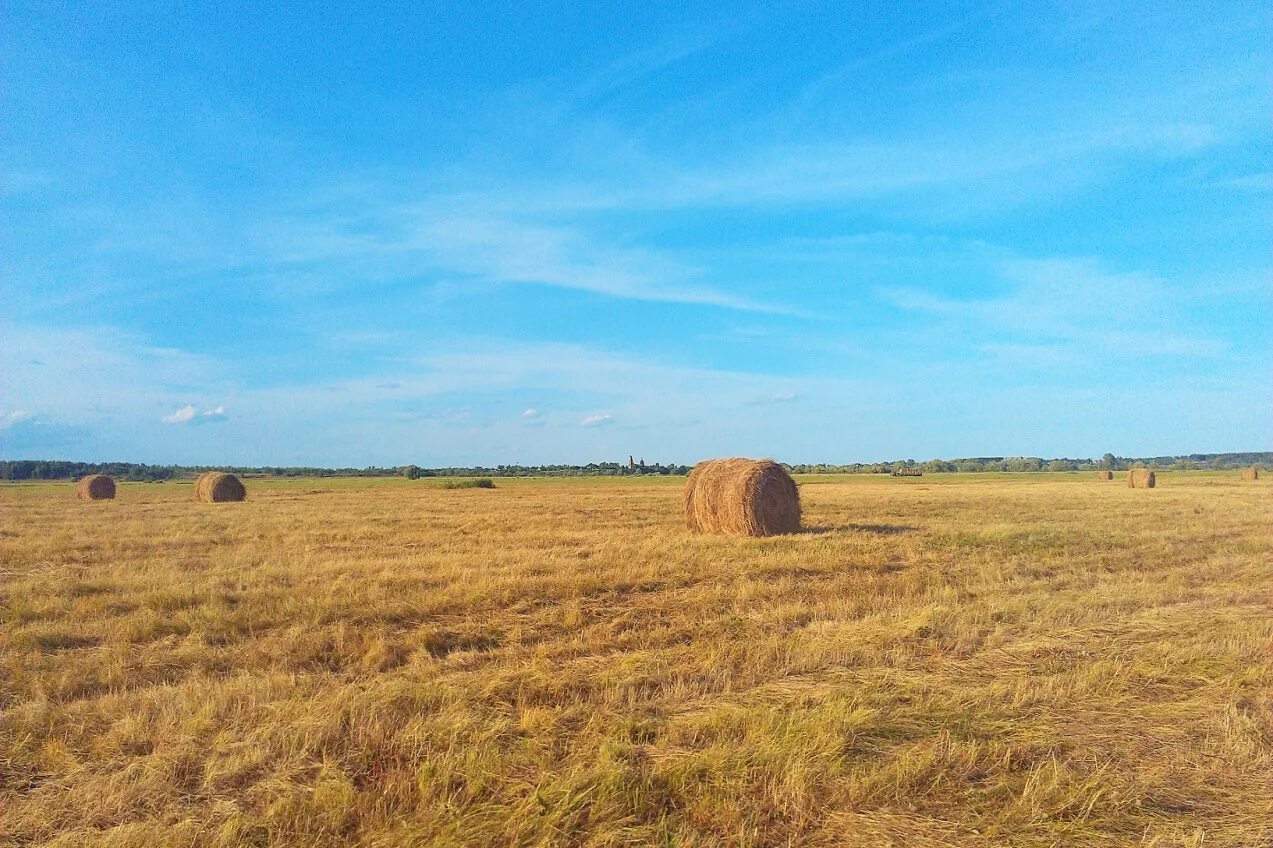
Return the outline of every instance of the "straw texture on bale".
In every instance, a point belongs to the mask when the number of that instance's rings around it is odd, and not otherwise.
[[[196,496],[198,500],[205,502],[243,501],[246,495],[246,490],[242,483],[235,475],[221,472],[205,472],[196,479]]]
[[[1241,469],[1241,480],[1259,480],[1259,471],[1257,467],[1249,467]]]
[[[1131,488],[1154,488],[1156,484],[1155,471],[1145,468],[1134,468],[1129,470],[1127,478],[1127,485]]]
[[[1102,481],[1108,481],[1113,479],[1113,472],[1110,470],[1098,470],[1098,479]]]
[[[206,471],[200,473],[196,478],[194,483],[196,500],[202,500],[204,499],[202,494],[204,482],[209,476],[216,472]]]
[[[763,536],[794,532],[800,528],[800,505],[797,485],[784,468],[772,460],[755,460],[734,457],[701,461],[691,470],[683,497],[684,510],[688,528],[695,532]]]
[[[114,499],[116,487],[113,478],[102,474],[92,474],[79,479],[77,486],[77,495],[81,500]]]

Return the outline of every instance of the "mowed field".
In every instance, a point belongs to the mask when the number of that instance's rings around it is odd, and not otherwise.
[[[69,483],[0,486],[0,844],[84,846],[728,845],[747,846],[1267,846],[1273,843],[1270,633],[1273,580],[1273,486],[1224,473],[1162,473],[1156,490],[1134,490],[1084,474],[807,477],[801,480],[807,533],[764,539],[694,536],[682,528],[680,479],[497,480],[498,489],[443,490],[440,480],[252,480],[246,503],[196,504],[190,483],[121,484],[116,501],[79,503]]]

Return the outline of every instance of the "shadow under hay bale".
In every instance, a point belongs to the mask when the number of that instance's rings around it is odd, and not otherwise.
[[[235,475],[221,472],[205,472],[196,479],[196,498],[203,502],[224,502],[241,501],[245,499],[246,493],[245,487]]]
[[[111,499],[115,498],[116,486],[113,478],[102,474],[92,474],[81,478],[77,484],[77,496],[81,499],[90,500]]]
[[[1104,481],[1108,481],[1112,480],[1114,476],[1112,470],[1100,470],[1097,472],[1098,480]]]
[[[1241,469],[1240,475],[1242,480],[1247,481],[1259,480],[1259,469],[1256,467],[1248,467]]]
[[[701,461],[691,470],[684,493],[683,502],[687,527],[694,532],[763,536],[797,532],[800,528],[800,508],[798,487],[786,470],[773,460],[755,460],[734,457]]]
[[[1155,488],[1156,484],[1156,476],[1153,470],[1145,468],[1133,468],[1128,471],[1127,484],[1129,488]]]

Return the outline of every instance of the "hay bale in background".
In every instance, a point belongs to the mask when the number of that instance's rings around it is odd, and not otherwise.
[[[1133,468],[1128,471],[1127,482],[1128,487],[1133,488],[1154,488],[1156,484],[1156,476],[1153,470],[1146,468]]]
[[[1253,466],[1241,469],[1241,479],[1249,481],[1259,479],[1259,469]]]
[[[94,500],[114,498],[116,488],[114,480],[109,476],[101,474],[92,474],[79,479],[77,486],[77,496],[81,499]]]
[[[198,500],[205,502],[216,502],[241,501],[245,499],[246,493],[245,487],[235,475],[221,472],[205,472],[196,479],[196,496]]]
[[[1109,481],[1113,479],[1113,472],[1110,470],[1098,470],[1098,479],[1102,481]]]
[[[755,460],[735,457],[701,461],[695,465],[689,476],[683,498],[684,511],[688,528],[696,532],[737,534],[751,536],[762,536],[794,532],[800,528],[800,509],[798,489],[795,482],[781,465],[769,459]]]

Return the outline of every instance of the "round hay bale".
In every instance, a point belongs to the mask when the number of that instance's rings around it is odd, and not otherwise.
[[[797,485],[782,466],[770,459],[756,460],[735,457],[701,461],[691,470],[684,493],[683,502],[687,526],[694,532],[763,536],[795,532],[800,528],[800,505]]]
[[[79,479],[77,486],[77,496],[81,499],[92,500],[111,499],[115,497],[116,486],[113,478],[102,474],[92,474]]]
[[[1098,479],[1102,481],[1109,481],[1113,479],[1113,472],[1110,470],[1100,470],[1096,473],[1098,474]]]
[[[245,500],[246,492],[244,485],[235,475],[221,472],[205,472],[196,479],[196,496],[198,500],[205,502],[217,502],[240,501]]]
[[[1133,468],[1128,471],[1127,482],[1128,487],[1133,488],[1155,488],[1156,482],[1155,472],[1147,468]]]
[[[1241,479],[1247,481],[1259,480],[1259,471],[1258,467],[1253,466],[1241,469]]]
[[[198,474],[194,482],[195,496],[197,500],[203,500],[202,493],[204,481],[212,472],[205,471]]]

